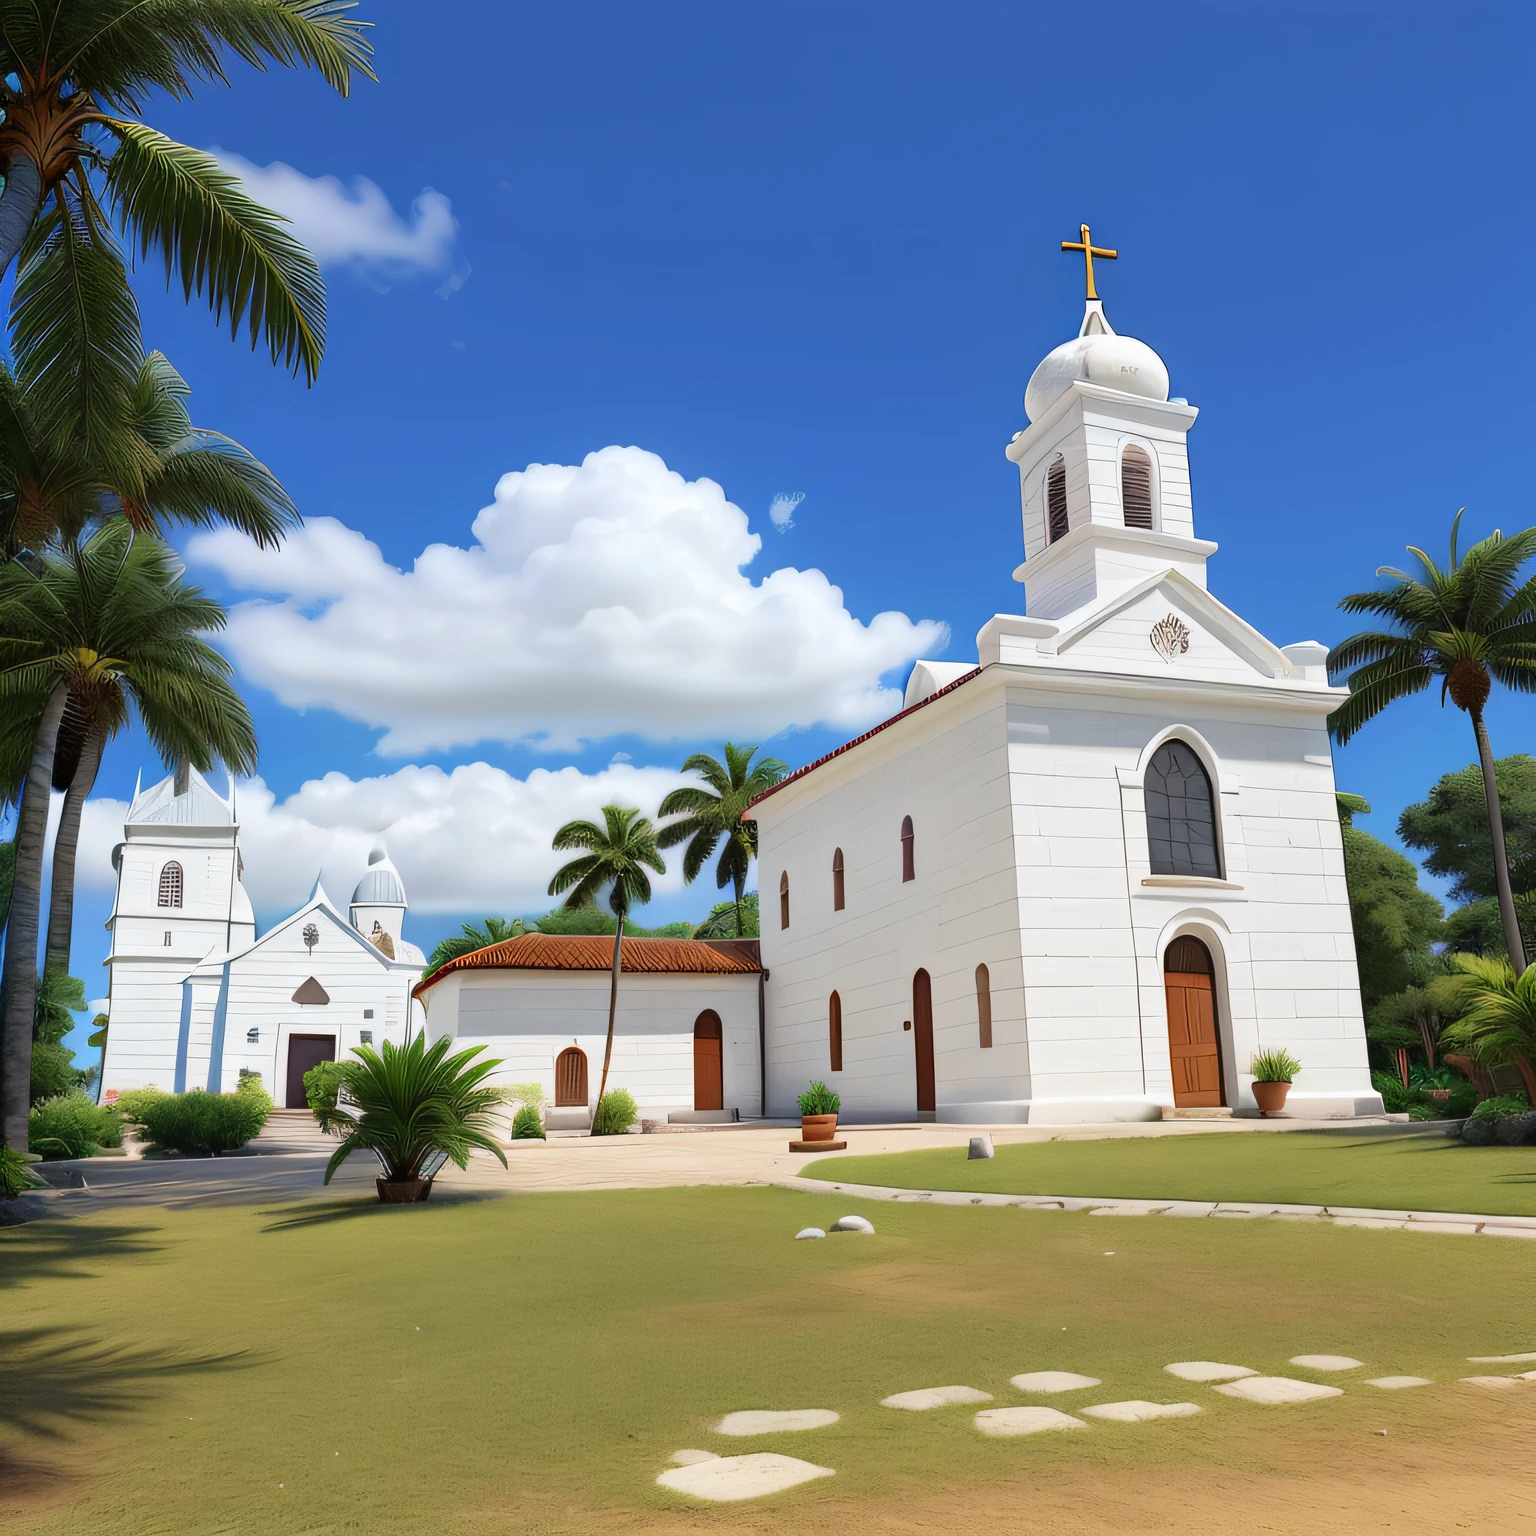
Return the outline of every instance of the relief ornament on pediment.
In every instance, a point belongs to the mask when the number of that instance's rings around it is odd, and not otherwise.
[[[1150,632],[1149,638],[1152,648],[1166,663],[1171,664],[1178,657],[1188,652],[1191,636],[1190,628],[1177,616],[1171,613],[1155,623]]]

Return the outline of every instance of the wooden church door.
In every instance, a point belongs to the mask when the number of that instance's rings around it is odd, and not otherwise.
[[[723,1110],[722,1023],[715,1010],[705,1010],[695,1021],[693,1040],[694,1110]]]
[[[916,1100],[918,1113],[935,1111],[935,1081],[931,979],[926,969],[919,969],[913,977],[913,1033],[916,1073]]]
[[[582,1049],[573,1046],[562,1051],[557,1058],[555,1069],[555,1107],[586,1107],[588,1102],[587,1059]]]
[[[1165,992],[1175,1108],[1221,1107],[1224,1097],[1211,955],[1205,945],[1196,938],[1186,936],[1175,939],[1165,955]]]

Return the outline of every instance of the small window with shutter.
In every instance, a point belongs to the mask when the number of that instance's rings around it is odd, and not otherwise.
[[[833,907],[837,912],[845,909],[844,856],[840,847],[834,851],[832,868],[833,880]]]
[[[781,929],[786,930],[790,927],[790,889],[787,871],[781,873],[779,892]]]
[[[989,970],[985,963],[976,966],[975,976],[978,1016],[979,1048],[990,1049],[993,1043],[992,1032],[992,1005]]]
[[[179,862],[170,861],[161,869],[159,881],[158,902],[159,907],[181,908],[183,904],[184,876],[182,867]]]
[[[839,993],[834,990],[829,996],[829,1071],[839,1074],[843,1069],[842,1011]]]
[[[904,816],[901,826],[902,869],[902,882],[909,882],[915,879],[915,835],[913,822],[911,816]]]
[[[1121,479],[1123,519],[1125,527],[1152,530],[1153,523],[1151,462],[1145,450],[1132,444],[1123,451],[1121,463]]]
[[[1069,529],[1064,459],[1059,454],[1048,468],[1046,493],[1048,530],[1048,542],[1053,543],[1066,535]]]

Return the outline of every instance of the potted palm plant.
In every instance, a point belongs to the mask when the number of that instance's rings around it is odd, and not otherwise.
[[[797,1099],[802,1118],[801,1139],[791,1144],[793,1150],[837,1150],[846,1146],[846,1142],[834,1140],[840,1103],[839,1096],[820,1081],[811,1084]]]
[[[1294,1077],[1301,1069],[1301,1063],[1283,1048],[1258,1053],[1252,1060],[1250,1070],[1254,1079],[1252,1087],[1255,1100],[1261,1114],[1266,1117],[1278,1115],[1283,1109]]]
[[[421,1033],[400,1048],[386,1040],[378,1053],[366,1046],[355,1048],[356,1061],[346,1064],[346,1109],[351,1121],[325,1172],[327,1185],[345,1158],[362,1149],[374,1152],[384,1170],[375,1183],[381,1203],[411,1203],[429,1198],[434,1167],[449,1159],[464,1169],[472,1148],[489,1150],[506,1166],[505,1153],[490,1133],[493,1113],[506,1099],[503,1089],[484,1086],[486,1076],[502,1064],[498,1061],[473,1061],[485,1047],[479,1046],[448,1056],[451,1039],[446,1036],[428,1047]]]

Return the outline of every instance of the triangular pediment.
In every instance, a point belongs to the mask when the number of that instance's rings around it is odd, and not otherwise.
[[[1250,681],[1287,677],[1290,667],[1279,648],[1182,573],[1170,570],[1144,580],[1062,632],[1056,646],[1057,657],[1076,665],[1102,666],[1108,670],[1202,678],[1217,681]]]

